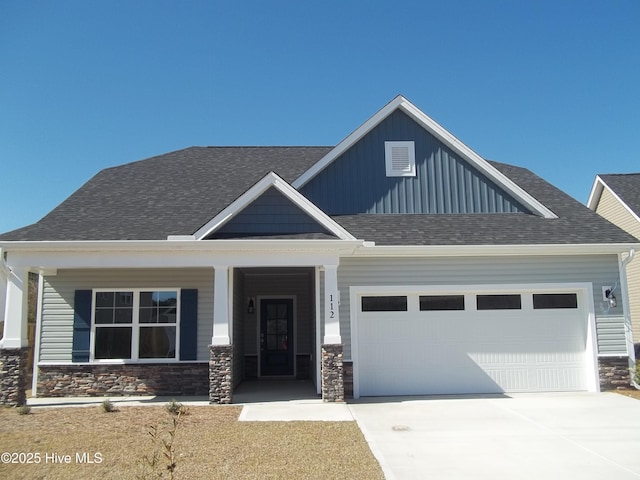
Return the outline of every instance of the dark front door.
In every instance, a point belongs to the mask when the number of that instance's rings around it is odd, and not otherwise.
[[[261,299],[260,304],[260,348],[261,376],[293,375],[293,299]]]

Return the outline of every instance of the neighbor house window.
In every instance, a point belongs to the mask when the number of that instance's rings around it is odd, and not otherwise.
[[[177,359],[176,345],[179,320],[178,290],[160,290],[142,289],[144,290],[108,291],[95,291],[94,306],[93,358],[98,360],[109,359],[135,360],[140,359]]]

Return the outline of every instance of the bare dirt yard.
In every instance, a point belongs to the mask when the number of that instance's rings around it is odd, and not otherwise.
[[[384,479],[382,471],[355,422],[237,422],[241,407],[227,406],[189,407],[186,414],[175,417],[164,406],[120,407],[115,412],[107,413],[99,406],[70,408],[35,408],[27,415],[21,415],[13,408],[0,408],[0,479],[129,479],[164,478],[187,479]]]

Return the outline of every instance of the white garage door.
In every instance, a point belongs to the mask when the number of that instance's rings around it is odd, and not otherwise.
[[[351,297],[357,304],[355,369],[356,377],[356,394],[363,396],[430,394],[453,394],[587,390],[589,373],[587,353],[588,317],[583,293],[575,291],[494,291],[450,293],[418,292],[404,295],[396,290],[387,294],[379,291],[373,294],[359,293]]]

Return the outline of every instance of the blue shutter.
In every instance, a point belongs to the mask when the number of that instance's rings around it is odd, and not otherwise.
[[[182,289],[181,294],[180,325],[180,360],[197,360],[197,303],[198,289]]]
[[[74,309],[73,337],[72,348],[72,362],[88,362],[90,355],[90,337],[91,325],[92,303],[92,290],[75,290]]]

